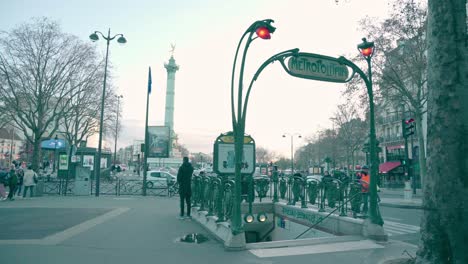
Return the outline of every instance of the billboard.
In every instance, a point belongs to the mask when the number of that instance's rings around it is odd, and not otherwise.
[[[169,158],[169,152],[171,141],[170,128],[167,126],[148,126],[148,158]]]
[[[234,174],[235,170],[235,145],[231,143],[218,143],[216,146],[216,155],[217,157],[215,166],[219,174]],[[255,169],[255,148],[254,144],[245,144],[243,147],[243,156],[241,174],[252,174]]]
[[[94,155],[83,155],[83,167],[88,167],[92,172],[94,169]]]
[[[60,154],[59,157],[59,170],[68,170],[68,155],[66,154]]]

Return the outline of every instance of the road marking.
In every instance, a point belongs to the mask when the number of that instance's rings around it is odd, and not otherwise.
[[[304,246],[290,247],[277,248],[263,249],[254,249],[250,250],[250,252],[260,258],[300,255],[316,254],[325,253],[338,252],[359,250],[366,249],[371,249],[384,248],[384,246],[378,244],[370,240],[363,240],[361,241],[357,241],[334,243],[324,244]]]
[[[131,208],[117,208],[107,213],[86,221],[62,231],[46,237],[42,239],[30,239],[8,240],[0,240],[0,245],[11,244],[19,245],[22,244],[50,245],[56,245],[67,239],[68,239],[93,227],[111,219],[129,210]]]
[[[383,217],[384,220],[395,221],[400,221],[403,219],[398,218],[388,217]]]
[[[409,234],[416,233],[420,232],[420,227],[418,226],[411,225],[395,222],[389,221],[385,221],[384,226],[384,228],[387,232],[389,236],[396,235]]]

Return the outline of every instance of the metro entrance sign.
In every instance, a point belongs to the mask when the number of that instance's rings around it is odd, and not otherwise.
[[[300,52],[295,56],[290,57],[288,63],[286,71],[291,75],[296,77],[315,80],[331,82],[344,83],[349,81],[349,71],[347,67],[339,62],[338,59],[331,57],[317,54]]]

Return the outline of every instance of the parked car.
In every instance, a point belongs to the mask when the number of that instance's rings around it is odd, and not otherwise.
[[[146,187],[149,188],[167,188],[175,184],[177,180],[177,177],[167,172],[165,172],[158,170],[154,170],[152,171],[148,171],[147,176],[147,180]]]
[[[321,182],[323,177],[322,175],[318,174],[313,174],[315,175],[310,175],[306,176],[306,180],[307,182],[315,180],[316,181],[317,181]]]

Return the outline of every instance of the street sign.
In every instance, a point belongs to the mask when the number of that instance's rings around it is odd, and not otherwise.
[[[347,67],[339,62],[337,58],[317,54],[309,53],[298,53],[297,56],[290,57],[288,64],[288,68],[287,72],[291,75],[296,77],[315,80],[331,82],[344,83],[348,81],[349,71]]]
[[[233,133],[228,131],[228,133],[222,134],[215,140],[214,149],[214,156],[213,169],[216,173],[221,174],[235,174],[235,147]],[[253,138],[248,135],[245,135],[243,149],[241,174],[253,174],[255,170],[255,144]]]

